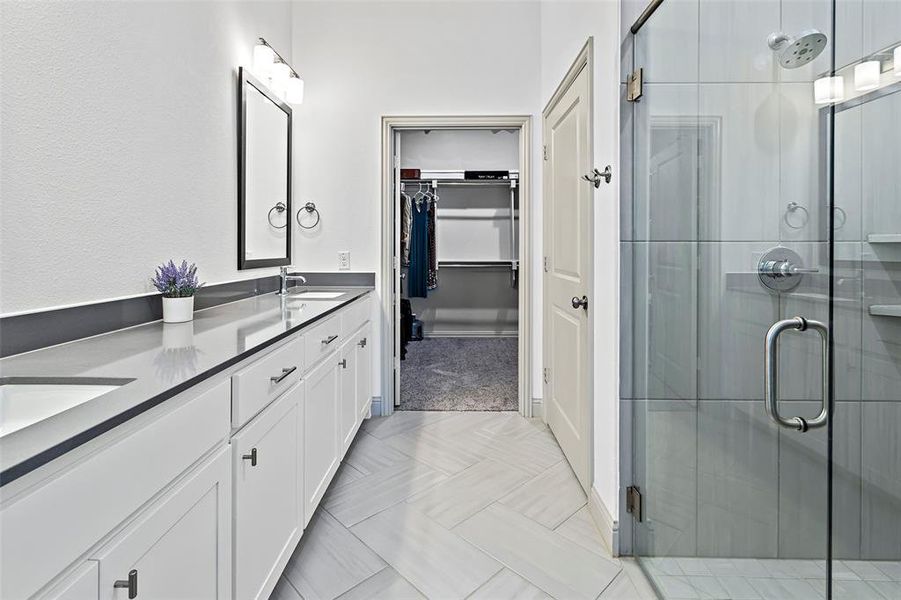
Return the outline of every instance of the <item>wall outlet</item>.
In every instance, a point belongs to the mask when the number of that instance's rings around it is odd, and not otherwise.
[[[350,251],[338,251],[338,266],[339,270],[350,270]]]

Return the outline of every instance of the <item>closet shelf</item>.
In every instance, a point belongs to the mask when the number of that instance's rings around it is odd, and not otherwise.
[[[456,186],[463,187],[503,187],[515,189],[519,187],[517,179],[497,180],[473,180],[451,179],[404,179],[400,181],[404,184],[435,184],[440,187]]]
[[[436,214],[437,219],[510,219],[510,208],[443,208],[439,207]],[[519,210],[514,210],[513,214],[515,219],[519,217]]]
[[[867,237],[867,241],[872,244],[884,244],[901,243],[901,234],[869,234]]]
[[[901,305],[871,305],[869,308],[869,314],[872,316],[897,317],[901,317]]]

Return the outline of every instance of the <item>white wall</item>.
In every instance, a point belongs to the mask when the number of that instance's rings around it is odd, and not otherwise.
[[[539,79],[539,3],[533,2],[299,2],[294,5],[294,52],[297,67],[307,82],[305,102],[295,114],[295,202],[315,201],[322,214],[322,226],[315,231],[296,236],[295,262],[306,270],[325,271],[337,268],[337,251],[351,251],[351,269],[380,272],[380,120],[383,115],[535,114],[538,103]],[[375,368],[375,390],[380,389],[381,371]]]
[[[291,3],[287,2],[217,2],[193,1],[4,2],[0,2],[0,124],[0,312],[7,313],[150,292],[148,279],[156,264],[171,257],[197,261],[202,280],[213,283],[268,274],[274,270],[237,271],[236,116],[236,66],[247,62],[259,35],[290,56]]]
[[[619,3],[615,0],[590,1],[544,1],[541,6],[541,98],[543,107],[550,98],[589,36],[594,36],[594,157],[596,166],[601,169],[610,163],[614,176],[610,185],[602,185],[595,193],[594,219],[595,233],[595,282],[592,300],[594,327],[594,486],[613,519],[618,519],[619,491],[619,377],[618,373],[619,321],[619,178],[625,176],[618,169],[619,145]]]

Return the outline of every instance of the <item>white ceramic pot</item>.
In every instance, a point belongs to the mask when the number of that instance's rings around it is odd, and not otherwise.
[[[179,323],[193,320],[194,296],[189,297],[173,298],[162,298],[163,304],[163,321],[167,323]]]

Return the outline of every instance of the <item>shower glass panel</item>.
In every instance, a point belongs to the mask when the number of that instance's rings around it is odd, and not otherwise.
[[[630,546],[663,598],[901,598],[901,92],[901,49],[901,0],[665,0],[624,47],[623,163],[631,166],[631,177],[623,182],[622,257],[623,287],[622,406],[631,452],[627,471],[641,496],[641,510],[621,515],[631,523]],[[626,74],[641,67],[644,85],[638,102],[626,102]],[[637,15],[647,2],[624,1],[624,14]],[[830,333],[826,352],[819,331]],[[773,375],[767,388],[767,353]],[[771,327],[785,320],[779,336]]]

